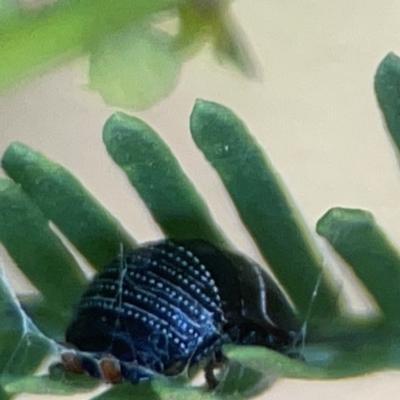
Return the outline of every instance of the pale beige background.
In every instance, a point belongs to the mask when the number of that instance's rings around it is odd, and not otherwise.
[[[264,81],[250,82],[234,72],[230,73],[213,63],[206,50],[184,67],[178,87],[171,96],[146,112],[137,113],[161,133],[178,156],[184,167],[208,201],[216,218],[240,249],[257,258],[258,256],[226,199],[218,179],[191,142],[188,132],[188,116],[196,97],[222,102],[240,115],[265,149],[281,174],[311,228],[328,208],[334,206],[360,207],[371,210],[396,243],[400,246],[400,182],[398,165],[386,135],[373,93],[373,74],[380,60],[391,50],[400,54],[400,0],[237,0],[233,8],[255,50],[264,72]],[[112,110],[106,107],[98,96],[85,89],[85,60],[80,60],[0,97],[0,154],[13,139],[25,142],[73,171],[84,183],[127,227],[138,240],[150,240],[161,235],[120,172],[110,160],[101,143],[101,127]],[[364,399],[398,399],[400,390],[400,372],[387,372],[361,378],[327,382],[281,381],[262,397],[270,400],[293,399]],[[365,301],[356,296],[351,308],[357,311],[365,310]],[[19,290],[27,289],[11,270],[9,276]],[[329,265],[331,258],[324,242],[319,240]],[[26,399],[44,397],[22,396]]]

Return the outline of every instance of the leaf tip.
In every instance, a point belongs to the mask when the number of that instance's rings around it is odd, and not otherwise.
[[[375,76],[374,81],[375,89],[379,97],[380,90],[385,89],[385,85],[390,84],[394,77],[390,74],[400,74],[400,58],[393,52],[389,52],[382,60],[379,64]]]
[[[204,126],[209,126],[218,121],[218,125],[222,122],[227,121],[229,116],[233,114],[230,109],[218,103],[202,99],[196,99],[190,118],[190,128],[193,136],[195,136],[199,131],[204,130]]]
[[[30,147],[25,144],[21,142],[16,141],[10,143],[3,154],[1,161],[2,166],[6,172],[11,167],[19,166],[20,167],[24,165],[28,161],[34,158],[38,155]]]
[[[123,137],[127,135],[131,135],[148,127],[143,121],[135,117],[122,112],[114,112],[107,120],[103,128],[103,141],[107,144],[119,138]]]
[[[199,98],[197,98],[194,105],[193,109],[192,114],[208,112],[220,108],[225,108],[225,107],[218,103],[203,99]]]
[[[329,210],[321,217],[317,223],[317,233],[322,236],[331,239],[336,238],[341,231],[340,237],[343,235],[343,228],[346,227],[351,228],[363,226],[367,227],[373,225],[375,222],[373,215],[369,211],[358,209],[353,209],[336,207]]]

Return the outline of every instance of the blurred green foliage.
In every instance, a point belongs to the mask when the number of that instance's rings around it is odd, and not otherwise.
[[[37,76],[62,63],[81,56],[89,56],[88,85],[98,91],[106,102],[112,105],[137,109],[147,108],[172,91],[177,82],[181,65],[206,43],[211,42],[217,58],[234,66],[247,75],[253,75],[255,71],[249,48],[229,10],[230,1],[224,0],[205,1],[201,0],[57,0],[32,8],[23,7],[15,0],[0,0],[0,92],[17,85],[29,78]],[[166,21],[173,21],[177,26],[175,33],[162,28]]]

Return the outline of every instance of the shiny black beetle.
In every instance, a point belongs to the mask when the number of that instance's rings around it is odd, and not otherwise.
[[[210,386],[215,386],[212,370],[223,359],[221,348],[225,343],[260,345],[282,352],[292,351],[300,337],[300,329],[293,310],[279,288],[264,269],[249,259],[219,248],[203,240],[178,241],[165,240],[148,244],[128,252],[108,265],[95,278],[82,296],[75,315],[66,332],[66,342],[79,350],[79,360],[66,353],[63,359],[66,367],[75,370],[81,368],[92,375],[113,382],[123,379],[136,383],[155,374],[176,375],[201,362],[206,362],[206,376]]]

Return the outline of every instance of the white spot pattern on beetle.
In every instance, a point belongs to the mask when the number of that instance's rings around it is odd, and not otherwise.
[[[170,368],[177,373],[219,351],[224,342],[255,344],[278,348],[285,345],[291,333],[279,328],[269,316],[266,301],[266,283],[269,278],[259,267],[252,264],[247,268],[248,276],[242,275],[243,264],[236,264],[227,254],[208,243],[199,241],[186,245],[168,240],[141,247],[127,253],[107,266],[88,287],[80,302],[74,319],[67,330],[66,339],[85,352],[85,359],[91,374],[102,375],[93,369],[99,362],[90,361],[90,356],[99,361],[103,354],[111,354],[120,361],[122,376],[134,383]],[[247,321],[248,303],[257,304],[257,309],[251,315],[251,319]],[[237,288],[232,290],[227,285],[233,284]],[[249,301],[254,295],[256,301]],[[226,268],[221,273],[218,268]],[[247,286],[242,286],[242,278]],[[259,322],[259,327],[253,328]]]

